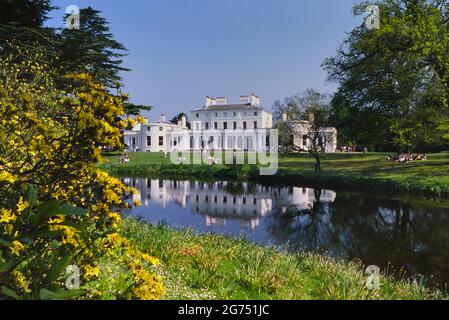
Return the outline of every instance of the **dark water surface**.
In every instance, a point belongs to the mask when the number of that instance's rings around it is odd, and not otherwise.
[[[253,183],[224,182],[212,183],[184,181],[154,180],[147,178],[122,178],[123,182],[138,189],[141,193],[134,197],[142,202],[142,206],[133,209],[127,214],[152,223],[165,223],[176,228],[191,228],[199,232],[213,232],[235,237],[245,237],[260,245],[274,245],[291,252],[312,252],[350,259],[358,259],[367,265],[374,265],[399,273],[402,267],[409,276],[425,279],[427,285],[443,286],[449,282],[449,207],[416,198],[400,200],[382,196],[343,191],[321,190],[295,186],[283,187],[270,186]]]

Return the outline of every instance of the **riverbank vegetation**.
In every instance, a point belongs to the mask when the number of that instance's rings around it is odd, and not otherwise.
[[[101,165],[103,169],[113,174],[142,175],[150,175],[154,177],[164,177],[178,179],[254,179],[260,181],[286,183],[290,182],[308,184],[312,186],[341,187],[363,190],[391,192],[396,193],[415,193],[440,197],[449,195],[449,153],[441,153],[428,155],[428,161],[418,161],[401,164],[394,163],[386,158],[391,154],[383,153],[351,154],[343,153],[324,155],[322,159],[322,171],[320,175],[315,174],[315,163],[313,158],[306,154],[298,154],[280,155],[278,173],[273,176],[260,176],[257,165],[222,165],[210,166],[206,164],[202,165],[175,165],[171,163],[170,156],[166,157],[161,153],[130,153],[130,163],[124,164],[119,163],[117,154],[107,154],[106,162]]]
[[[382,275],[380,290],[370,290],[365,287],[366,277],[363,266],[356,262],[344,262],[316,255],[283,253],[273,248],[263,248],[244,240],[233,239],[211,234],[198,235],[191,231],[177,231],[164,226],[156,226],[125,218],[120,225],[120,234],[126,238],[142,252],[157,258],[160,262],[157,272],[160,274],[167,289],[164,299],[279,299],[283,300],[296,299],[399,299],[415,300],[447,298],[442,293],[426,289],[422,286],[403,280],[394,280],[389,276]],[[111,281],[106,275],[97,279],[97,285]]]

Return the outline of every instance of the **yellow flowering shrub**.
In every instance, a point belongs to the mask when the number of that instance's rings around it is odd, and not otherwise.
[[[29,299],[61,299],[95,295],[78,290],[68,290],[65,285],[67,265],[77,265],[81,272],[82,289],[87,288],[85,284],[99,276],[103,272],[99,266],[99,258],[122,249],[131,278],[129,292],[123,292],[119,298],[159,299],[163,292],[160,279],[149,272],[149,265],[155,265],[154,258],[145,256],[130,246],[125,239],[117,239],[116,229],[120,221],[119,209],[128,205],[128,198],[132,191],[118,180],[99,170],[96,165],[102,160],[101,149],[105,147],[121,148],[121,131],[126,124],[120,117],[124,114],[122,106],[124,98],[111,95],[101,84],[94,83],[88,74],[68,75],[66,89],[56,88],[53,80],[56,76],[48,67],[40,63],[42,57],[39,53],[32,55],[23,52],[19,62],[13,56],[0,58],[0,298]]]

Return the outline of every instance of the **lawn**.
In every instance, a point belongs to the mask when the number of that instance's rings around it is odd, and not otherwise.
[[[219,165],[215,166],[201,165],[172,165],[169,157],[165,158],[163,154],[157,153],[130,153],[131,163],[120,165],[117,154],[107,154],[106,163],[102,165],[104,169],[114,174],[147,175],[171,178],[224,179],[251,179],[285,183],[289,182],[302,183],[313,186],[354,188],[360,190],[374,190],[398,193],[404,192],[425,194],[444,197],[449,196],[449,153],[441,153],[428,155],[428,160],[412,162],[405,164],[396,164],[386,159],[389,154],[381,153],[355,154],[331,154],[323,156],[321,175],[314,175],[314,161],[308,154],[301,154],[281,155],[279,161],[279,170],[275,176],[259,176],[257,166],[241,165]]]
[[[427,289],[420,285],[411,283],[405,280],[395,280],[386,274],[380,278],[380,289],[369,290],[366,286],[366,277],[363,266],[355,262],[336,261],[322,256],[302,254],[294,255],[280,252],[273,248],[263,248],[252,244],[248,241],[228,238],[218,235],[197,235],[191,231],[178,231],[162,226],[155,226],[129,219],[124,219],[121,224],[120,232],[134,245],[142,251],[158,258],[162,262],[156,271],[162,278],[166,293],[163,298],[170,300],[176,299],[189,300],[217,299],[294,300],[333,299],[337,300],[394,299],[420,300],[427,299],[443,299],[448,298],[440,292]],[[114,297],[116,291],[120,291],[120,270],[112,280],[105,272],[91,285],[103,288],[103,298]],[[102,260],[100,268],[110,268],[114,261]]]

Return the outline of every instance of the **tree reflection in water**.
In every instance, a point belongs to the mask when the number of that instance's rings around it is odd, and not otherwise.
[[[400,268],[404,266],[404,273],[418,277],[422,275],[427,275],[424,279],[430,286],[449,282],[449,209],[426,204],[422,205],[412,201],[403,201],[347,192],[338,192],[335,201],[331,203],[321,201],[322,190],[315,189],[315,200],[306,208],[299,208],[294,205],[290,206],[275,205],[272,216],[267,218],[267,230],[278,245],[292,252],[304,251],[326,253],[334,257],[342,257],[350,259],[358,258],[367,265],[373,264],[397,274],[402,273]]]

